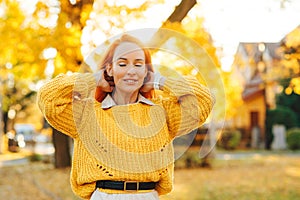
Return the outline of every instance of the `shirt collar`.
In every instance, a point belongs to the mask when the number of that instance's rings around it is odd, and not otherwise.
[[[101,106],[103,109],[107,109],[109,108],[117,105],[109,93],[104,99],[102,102]],[[147,104],[152,106],[153,105],[155,104],[150,100],[146,98],[142,95],[139,93],[138,97],[138,101],[136,102],[140,103],[139,102]]]

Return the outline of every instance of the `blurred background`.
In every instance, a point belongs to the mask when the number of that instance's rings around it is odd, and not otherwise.
[[[72,152],[72,140],[47,124],[36,104],[36,93],[43,84],[60,73],[85,72],[95,71],[87,60],[98,46],[105,45],[110,38],[127,31],[150,28],[155,31],[161,28],[178,32],[188,40],[193,41],[206,52],[198,54],[188,48],[186,43],[171,35],[155,41],[157,46],[164,48],[170,45],[180,49],[187,60],[196,56],[201,70],[182,61],[181,57],[157,52],[153,52],[153,60],[161,65],[156,69],[165,75],[169,75],[166,66],[183,75],[193,75],[211,88],[217,98],[217,103],[210,118],[202,127],[185,136],[174,141],[176,157],[175,170],[175,190],[162,199],[237,199],[289,199],[300,199],[300,76],[300,0],[172,0],[127,0],[0,0],[0,37],[1,41],[0,58],[0,196],[9,199],[67,199],[76,199],[69,186],[69,176]],[[101,50],[92,55],[95,61],[101,60]]]

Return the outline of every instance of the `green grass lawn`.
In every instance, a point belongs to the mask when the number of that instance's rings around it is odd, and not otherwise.
[[[248,158],[239,160],[211,160],[211,168],[199,168],[195,167],[188,169],[181,168],[183,160],[177,162],[178,166],[175,171],[174,184],[174,189],[170,194],[161,197],[161,200],[258,200],[300,200],[300,156],[288,156],[282,153],[277,155],[273,154]],[[65,200],[74,200],[78,199],[72,192],[70,188],[69,179],[70,169],[54,169],[52,164],[46,164],[39,162],[34,162],[23,166],[5,167],[0,168],[0,197],[11,200],[31,200],[33,199],[46,200],[60,199]]]

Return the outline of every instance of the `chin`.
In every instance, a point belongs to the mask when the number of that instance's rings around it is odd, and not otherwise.
[[[132,93],[139,92],[140,88],[141,87],[129,87],[131,88],[128,87],[126,88],[124,88],[119,91],[121,91],[125,93]]]

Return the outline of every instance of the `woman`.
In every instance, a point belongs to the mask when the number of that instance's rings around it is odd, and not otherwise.
[[[74,150],[71,174],[71,185],[74,192],[79,196],[86,199],[159,199],[159,195],[167,194],[172,190],[174,165],[174,159],[172,142],[175,137],[186,134],[200,126],[205,122],[214,104],[214,100],[209,90],[192,77],[187,77],[178,79],[165,77],[154,72],[149,51],[135,37],[124,35],[112,44],[105,55],[99,70],[95,74],[87,73],[82,74],[76,73],[69,75],[59,75],[41,88],[38,94],[38,104],[46,119],[53,127],[74,139]],[[155,90],[161,90],[161,95],[155,95]]]

